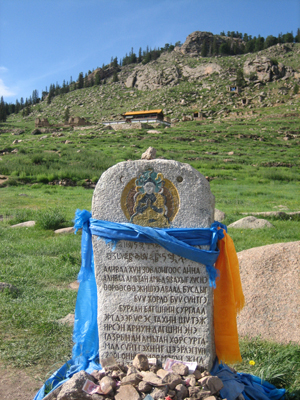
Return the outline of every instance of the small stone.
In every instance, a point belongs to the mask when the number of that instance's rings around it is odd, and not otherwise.
[[[122,380],[126,375],[123,371],[117,370],[119,371],[113,371],[111,375],[113,379],[114,378],[119,378],[117,379]]]
[[[150,370],[149,369],[148,357],[143,354],[137,354],[134,359],[133,362],[133,366],[138,369],[144,371]]]
[[[155,159],[156,155],[156,149],[152,147],[150,147],[146,150],[147,151],[143,153],[141,157],[142,160],[150,160]]]
[[[180,375],[177,374],[172,372],[170,372],[163,378],[162,383],[169,384],[167,385],[171,388],[169,389],[174,389],[177,385],[183,383],[183,381]]]
[[[141,380],[143,380],[143,378],[140,374],[136,373],[132,373],[132,374],[126,376],[121,380],[121,384],[124,385],[130,384],[131,385],[138,385]]]
[[[172,370],[173,372],[182,376],[184,376],[188,375],[189,371],[188,366],[185,365],[181,363],[176,363],[172,365]]]
[[[189,394],[188,390],[185,385],[181,384],[180,384],[175,387],[175,388],[177,395],[177,400],[181,400],[185,399],[188,395]]]
[[[202,388],[203,387],[196,386],[194,387],[190,387],[188,388],[189,396],[193,398],[194,399],[201,399],[201,392],[203,391]]]
[[[143,377],[143,381],[147,382],[153,386],[158,386],[163,384],[162,379],[154,373],[149,371],[142,371],[141,374]]]
[[[134,366],[130,365],[128,366],[127,375],[129,375],[134,373],[138,373],[138,371]]]
[[[159,400],[164,399],[168,392],[168,387],[166,386],[162,386],[164,387],[155,388],[151,394],[152,398],[155,400]]]
[[[201,373],[197,368],[193,373],[192,375],[194,376],[196,380],[200,379],[201,377]]]
[[[105,371],[101,370],[95,370],[91,373],[91,377],[92,376],[98,381],[100,381],[105,375]]]
[[[201,377],[210,376],[210,373],[206,370],[201,373]]]
[[[150,365],[149,371],[155,373],[159,370],[159,367],[156,365],[152,365],[151,367]]]
[[[156,375],[162,379],[168,374],[168,371],[167,371],[163,369],[159,369],[156,373]]]
[[[189,375],[186,380],[187,383],[188,381],[188,385],[191,386],[196,386],[197,384],[197,380],[194,375]],[[199,375],[201,379],[201,372]]]
[[[168,396],[172,398],[176,395],[176,390],[173,390],[169,389],[168,392]]]
[[[122,386],[117,390],[117,394],[115,396],[115,400],[140,400],[140,396],[136,389],[131,385],[129,383],[128,385]]]
[[[219,378],[215,376],[207,376],[200,379],[199,382],[203,387],[211,392],[211,394],[215,394],[219,392],[224,386],[222,380]]]
[[[113,379],[107,376],[105,376],[100,380],[99,384],[101,388],[101,389],[105,394],[109,394],[113,392],[116,387],[116,381]]]
[[[79,288],[79,283],[80,285],[79,281],[73,281],[75,282],[71,282],[69,285],[70,288],[74,290],[78,290]]]
[[[141,392],[147,393],[151,392],[153,387],[150,383],[144,381],[140,381],[142,382],[139,382],[138,386],[138,390]]]

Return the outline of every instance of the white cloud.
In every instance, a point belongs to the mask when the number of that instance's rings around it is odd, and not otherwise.
[[[0,79],[0,96],[7,97],[13,96],[17,93],[15,93],[9,88],[5,85],[2,79]]]

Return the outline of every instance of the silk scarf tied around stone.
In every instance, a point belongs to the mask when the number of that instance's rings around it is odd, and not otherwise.
[[[244,307],[244,298],[240,278],[238,261],[233,241],[227,233],[226,226],[218,222],[213,223],[210,228],[170,228],[166,229],[146,227],[128,223],[121,224],[93,219],[87,210],[77,210],[75,216],[75,234],[79,228],[83,228],[82,247],[82,267],[77,280],[82,282],[88,279],[94,279],[94,268],[91,239],[95,235],[113,244],[113,250],[118,240],[123,240],[148,243],[156,243],[172,253],[205,265],[208,273],[210,286],[214,286],[214,322],[216,353],[219,361],[226,363],[234,363],[242,360],[240,355],[236,317],[237,313]],[[84,311],[76,313],[75,309],[75,321],[73,339],[75,343],[73,350],[73,356],[95,354],[95,349],[90,353],[89,345],[93,347],[90,340],[96,336],[89,331],[97,330],[97,324],[88,322],[84,312],[85,306],[81,306]],[[91,307],[96,298],[88,299],[89,292],[84,295],[85,302]],[[210,250],[203,250],[192,246],[205,246],[209,245]],[[80,308],[77,298],[76,309]]]

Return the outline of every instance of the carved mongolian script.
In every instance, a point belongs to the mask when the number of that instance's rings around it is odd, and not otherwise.
[[[118,243],[115,251],[105,248],[105,262],[101,269],[101,288],[102,296],[111,305],[98,321],[102,335],[100,339],[100,352],[102,359],[112,355],[118,360],[132,360],[137,353],[145,353],[150,357],[156,357],[163,361],[167,357],[173,357],[185,361],[196,361],[203,365],[208,365],[208,358],[212,351],[211,342],[208,338],[208,333],[211,328],[211,312],[207,312],[211,307],[211,288],[209,287],[207,274],[204,266],[175,255],[163,249],[158,245],[123,241]]]
[[[114,249],[102,240],[94,237],[93,241],[98,299],[99,354],[101,359],[113,356],[118,360],[131,361],[137,353],[143,353],[150,357],[154,357],[163,361],[168,357],[186,361],[195,361],[204,366],[210,368],[215,356],[213,333],[213,297],[205,266],[169,252],[157,244],[140,243],[120,240]],[[189,166],[164,160],[155,160],[151,162],[128,162],[119,164],[107,171],[98,183],[95,192],[93,202],[93,217],[115,222],[130,222],[135,224],[162,228],[176,226],[183,227],[208,226],[213,220],[213,198],[205,178]]]

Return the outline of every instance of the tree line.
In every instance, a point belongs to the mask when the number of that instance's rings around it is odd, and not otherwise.
[[[166,43],[164,47],[151,49],[148,45],[144,51],[140,46],[137,55],[131,47],[131,51],[118,61],[118,57],[111,57],[111,62],[106,65],[103,64],[101,68],[97,68],[96,72],[90,70],[86,73],[80,72],[77,81],[73,81],[72,76],[69,82],[64,80],[62,85],[57,84],[50,84],[49,89],[43,90],[40,98],[37,90],[33,90],[32,95],[24,101],[22,97],[14,103],[6,103],[2,96],[0,103],[0,122],[5,122],[9,114],[22,112],[23,117],[30,114],[32,105],[38,104],[41,101],[46,100],[49,105],[53,98],[58,95],[62,95],[72,91],[96,85],[106,84],[105,71],[110,68],[112,71],[112,78],[113,82],[118,82],[118,71],[120,67],[132,64],[146,64],[159,58],[162,53],[168,52],[172,52],[176,46],[181,46],[181,42],[179,41],[174,45]],[[214,35],[213,42],[207,43],[205,39],[202,44],[201,53],[201,57],[207,57],[219,55],[232,55],[252,53],[259,51],[280,43],[300,43],[300,29],[299,27],[295,37],[292,32],[284,34],[280,33],[277,37],[270,35],[265,38],[259,35],[257,37],[236,31],[221,32],[219,36],[224,36],[231,39],[219,45],[216,34]],[[243,41],[238,41],[233,39],[240,39]]]

